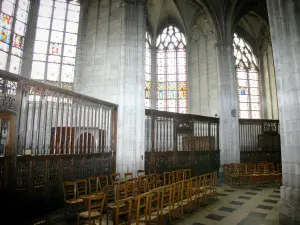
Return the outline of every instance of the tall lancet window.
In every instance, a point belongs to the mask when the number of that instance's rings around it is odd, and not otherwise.
[[[29,0],[2,0],[2,3],[0,3],[0,10],[1,8],[0,17],[0,69],[9,71],[16,74],[20,74],[22,62],[24,42],[26,30],[27,22],[29,7]]]
[[[187,97],[186,54],[186,40],[184,35],[174,26],[169,26],[164,29],[162,33],[158,36],[156,45],[157,49],[157,108],[158,110],[174,112],[185,113],[187,112]]]
[[[41,0],[40,2],[36,33],[34,49],[34,53],[31,74],[31,78],[43,81],[51,84],[68,89],[72,89],[73,85],[77,38],[79,19],[80,5],[77,1],[55,0]]]
[[[146,40],[146,44],[145,63],[145,108],[147,109],[151,108],[151,38],[148,32],[146,32],[146,37],[145,35]]]
[[[258,69],[258,65],[256,57],[253,53],[252,49],[247,42],[236,34],[234,34],[234,39],[233,43],[234,49],[234,55],[236,59],[235,66],[236,64],[236,68],[238,87],[239,111],[239,118],[257,119],[261,118],[260,105],[260,101]]]

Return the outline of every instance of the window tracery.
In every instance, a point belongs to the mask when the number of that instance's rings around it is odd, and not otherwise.
[[[239,111],[239,118],[256,119],[261,119],[260,104],[259,81],[258,72],[258,63],[256,58],[249,44],[243,39],[236,34],[234,34],[234,41],[233,41],[235,61],[237,77],[238,87]]]
[[[24,43],[27,25],[28,13],[30,4],[29,0],[3,0],[1,5],[0,20],[0,60],[0,69],[9,71],[16,74],[20,74],[22,63]]]
[[[187,113],[187,92],[186,59],[186,40],[184,35],[174,26],[170,25],[164,29],[162,33],[157,37],[156,47],[157,47],[156,57],[157,71],[157,109],[159,110],[172,112]]]
[[[33,60],[32,64],[31,77],[38,80],[45,81],[54,85],[71,90],[73,87],[74,74],[76,51],[78,28],[79,24],[80,4],[76,1],[56,0],[41,0],[39,9],[34,48]]]

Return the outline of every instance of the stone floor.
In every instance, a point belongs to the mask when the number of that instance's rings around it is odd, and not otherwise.
[[[218,200],[211,204],[200,209],[196,212],[182,220],[174,223],[174,225],[279,225],[279,217],[278,215],[279,207],[278,203],[280,198],[280,191],[277,187],[251,188],[247,188],[237,189],[226,186],[220,186],[218,189]]]
[[[279,225],[278,213],[279,209],[278,202],[280,198],[280,190],[275,187],[251,188],[246,188],[236,189],[224,185],[218,187],[218,199],[212,203],[187,216],[183,220],[174,221],[173,225]],[[52,218],[50,224],[61,225],[75,225],[77,221],[71,221],[65,222],[63,212],[61,209],[48,217]],[[106,225],[106,219],[104,218],[102,225]],[[110,222],[107,224],[111,225],[113,223]]]

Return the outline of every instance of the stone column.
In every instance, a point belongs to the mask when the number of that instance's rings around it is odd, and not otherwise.
[[[221,165],[226,164],[233,163],[237,163],[240,161],[239,138],[238,110],[237,91],[237,82],[236,73],[234,65],[234,59],[232,41],[227,43],[219,43],[216,45],[218,53],[218,58],[219,88],[219,99],[220,103],[219,107],[220,119],[220,151]]]
[[[145,7],[145,1],[139,0],[110,0],[96,1],[92,0],[89,4],[88,9],[87,23],[83,45],[82,71],[79,80],[78,89],[81,93],[95,97],[99,99],[118,104],[117,149],[116,170],[123,176],[124,172],[131,172],[136,173],[137,169],[144,169],[144,146],[145,114],[145,105],[144,101],[145,97],[145,71],[144,67],[145,57],[145,35],[146,27],[144,7]]]
[[[280,214],[279,215],[281,224],[290,225],[300,224],[300,191],[299,193],[300,185],[300,115],[300,56],[300,28],[299,26],[300,16],[299,12],[300,8],[300,0],[267,0],[268,12],[271,32],[273,51],[276,75],[278,102],[280,126],[282,162],[283,176],[283,184],[281,187]]]

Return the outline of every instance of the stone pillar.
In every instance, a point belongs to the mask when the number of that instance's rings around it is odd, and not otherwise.
[[[145,71],[144,67],[145,57],[145,35],[146,27],[144,7],[145,7],[145,1],[139,0],[105,0],[101,1],[91,1],[88,10],[87,22],[85,40],[83,46],[82,72],[80,82],[78,89],[81,93],[89,95],[100,99],[118,104],[117,149],[116,170],[123,176],[124,172],[131,172],[136,173],[137,169],[144,169],[144,146],[145,114],[144,92],[145,84]]]
[[[225,164],[234,163],[238,163],[240,160],[239,137],[238,109],[237,90],[237,82],[236,73],[234,65],[233,45],[229,41],[229,44],[225,43],[219,43],[216,45],[218,53],[219,87],[219,99],[220,103],[219,107],[220,119],[220,153],[221,165]]]
[[[268,12],[271,31],[272,42],[276,75],[278,102],[280,126],[282,162],[283,176],[283,184],[281,187],[280,214],[279,215],[281,224],[290,225],[300,224],[300,191],[300,127],[300,76],[300,28],[299,26],[300,16],[299,12],[300,8],[300,0],[267,0]]]

